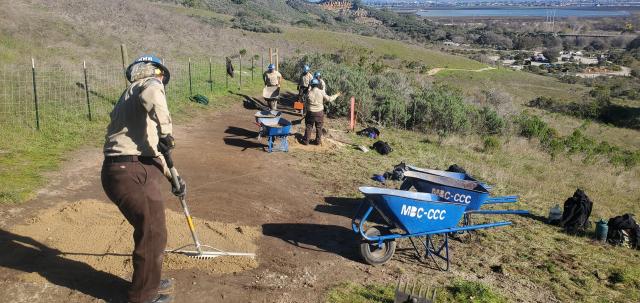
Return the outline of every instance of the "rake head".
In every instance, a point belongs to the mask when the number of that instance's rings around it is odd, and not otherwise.
[[[167,250],[166,253],[172,253],[181,254],[191,258],[202,260],[206,260],[211,259],[218,257],[225,256],[241,256],[253,258],[256,256],[252,253],[228,252],[219,250],[210,246],[204,245],[197,247],[194,245],[188,245],[172,250]],[[196,247],[196,250],[184,250],[184,248],[189,247]],[[215,250],[216,251],[206,251],[201,249],[205,247],[208,248]]]
[[[415,280],[411,286],[409,282],[402,282],[399,280],[397,285],[395,294],[394,303],[435,303],[436,290],[431,291],[431,287],[425,287],[421,284],[418,286]],[[432,293],[431,299],[427,299],[427,294]]]

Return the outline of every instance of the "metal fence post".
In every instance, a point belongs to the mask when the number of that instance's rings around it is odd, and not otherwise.
[[[87,74],[86,61],[83,61],[84,79],[85,85],[86,100],[88,111],[88,115],[89,121],[92,121],[92,115],[90,101],[89,93],[88,80]]]
[[[37,130],[40,130],[39,112],[37,91],[36,78],[35,61],[33,57],[32,59],[32,78],[33,84],[34,100],[35,108],[36,122],[36,126]]]
[[[254,80],[254,62],[255,58],[253,57],[252,56],[251,63],[251,79],[253,83]]]
[[[242,55],[240,55],[239,58],[239,89],[242,89]]]
[[[213,90],[213,86],[212,69],[212,60],[213,59],[209,58],[209,78],[210,88],[210,92],[214,91]]]
[[[265,56],[261,55],[261,74],[264,74],[264,57]]]
[[[226,89],[228,89],[229,85],[229,75],[226,68],[225,68],[225,72],[224,70],[225,75]],[[226,65],[227,62],[225,58],[225,67]]]
[[[192,87],[192,81],[191,64],[191,60],[189,57],[188,66],[189,84],[190,97],[193,96]]]

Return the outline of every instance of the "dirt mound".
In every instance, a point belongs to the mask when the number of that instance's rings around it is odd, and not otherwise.
[[[66,204],[45,210],[22,225],[16,226],[10,230],[13,239],[3,239],[35,247],[39,250],[38,258],[28,258],[11,252],[11,245],[0,245],[0,258],[8,258],[9,262],[34,262],[34,272],[21,275],[20,279],[29,282],[37,282],[41,280],[35,272],[40,272],[38,263],[49,272],[59,272],[63,274],[83,274],[68,272],[68,268],[55,268],[57,264],[66,264],[58,261],[62,258],[87,264],[96,270],[105,272],[122,277],[129,277],[132,271],[130,254],[133,248],[132,228],[113,204],[92,200],[86,200]],[[198,231],[201,242],[228,251],[255,252],[257,248],[255,243],[260,234],[258,228],[207,221],[195,218],[194,222]],[[254,259],[246,257],[223,257],[207,260],[199,260],[176,254],[169,254],[165,257],[164,266],[166,270],[196,269],[211,273],[228,273],[237,272],[257,267],[257,263]],[[172,249],[188,244],[192,241],[183,214],[168,210],[166,214],[168,233],[168,241],[167,248]]]

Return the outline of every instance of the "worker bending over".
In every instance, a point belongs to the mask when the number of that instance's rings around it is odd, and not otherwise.
[[[311,133],[314,127],[316,128],[316,136],[315,145],[321,145],[322,130],[324,117],[324,102],[332,102],[342,94],[339,93],[332,96],[328,96],[325,91],[319,88],[320,82],[318,79],[312,79],[310,83],[311,87],[308,94],[305,109],[306,114],[305,119],[306,123],[305,132],[302,143],[308,146]]]

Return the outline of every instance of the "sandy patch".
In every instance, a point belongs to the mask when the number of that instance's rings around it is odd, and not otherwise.
[[[27,259],[3,248],[8,246],[0,247],[0,258],[14,258],[16,262],[35,262],[47,265],[47,271],[65,272],[65,268],[55,268],[58,263],[62,267],[64,262],[47,262],[47,258],[52,260],[68,259],[86,264],[99,271],[103,271],[121,277],[129,277],[132,271],[130,254],[133,248],[132,228],[113,204],[92,200],[85,200],[61,205],[45,210],[21,225],[13,227],[9,232],[18,236],[8,240],[21,243],[43,253],[38,253],[38,260]],[[222,250],[254,253],[257,249],[256,242],[260,235],[259,228],[208,221],[196,218],[194,222],[201,242]],[[257,267],[256,260],[246,257],[222,257],[205,260],[199,260],[176,254],[167,254],[164,263],[164,270],[174,270],[195,269],[209,273],[233,273]],[[192,243],[191,237],[182,213],[166,210],[168,234],[168,250]],[[26,282],[40,282],[46,280],[34,272],[21,274],[19,279]]]

